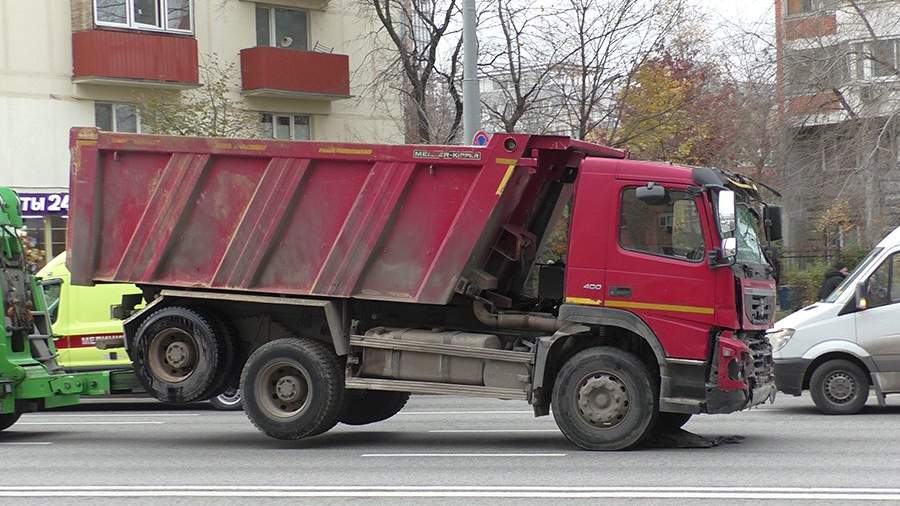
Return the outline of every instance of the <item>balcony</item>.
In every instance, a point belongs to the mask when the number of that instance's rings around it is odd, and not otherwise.
[[[102,84],[172,89],[187,89],[199,86],[197,40],[193,37],[155,34],[136,31],[94,29],[76,32],[72,34],[73,58],[73,82],[81,84]]]
[[[283,98],[298,98],[318,100],[336,100],[350,97],[349,74],[349,59],[348,55],[303,51],[273,47],[255,47],[242,50],[240,54],[242,83],[244,96]]]
[[[784,23],[784,27],[785,39],[789,41],[812,38],[822,37],[837,34],[837,21],[835,13],[829,14],[819,14],[806,17],[786,19]]]

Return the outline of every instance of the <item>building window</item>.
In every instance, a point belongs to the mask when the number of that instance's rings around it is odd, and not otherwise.
[[[105,131],[116,132],[137,133],[141,132],[139,117],[136,106],[128,104],[96,102],[95,105],[95,124],[98,129]]]
[[[836,0],[786,0],[786,7],[787,15],[799,15],[822,11],[831,10],[836,7]]]
[[[785,58],[785,77],[787,92],[792,93],[804,93],[814,91],[827,90],[845,83],[849,77],[848,51],[846,46],[828,46],[812,49],[795,51]]]
[[[310,116],[302,115],[276,114],[270,113],[261,113],[261,128],[264,136],[277,139],[288,140],[311,140],[311,120]]]
[[[192,29],[192,0],[94,0],[95,21],[97,25],[122,27],[139,29],[160,30],[191,33]]]
[[[287,48],[299,50],[308,50],[308,17],[306,12],[301,10],[278,8],[272,7],[256,6],[256,22],[257,46],[266,46]]]
[[[854,47],[857,54],[857,77],[864,79],[883,77],[898,76],[898,44],[900,44],[900,40],[895,39],[891,40],[881,40],[859,44]]]

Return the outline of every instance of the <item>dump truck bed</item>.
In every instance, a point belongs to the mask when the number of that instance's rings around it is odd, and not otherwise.
[[[478,264],[496,244],[500,228],[531,212],[547,183],[585,156],[624,157],[621,151],[559,137],[497,134],[486,147],[340,144],[330,143],[193,138],[104,133],[91,128],[75,128],[71,134],[70,224],[68,228],[69,265],[75,285],[107,282],[346,298],[350,297],[436,304],[447,304],[466,265]]]

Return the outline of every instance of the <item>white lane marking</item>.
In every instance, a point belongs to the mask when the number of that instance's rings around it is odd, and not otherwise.
[[[104,418],[127,417],[143,417],[147,418],[166,417],[180,417],[199,416],[198,413],[181,414],[167,413],[154,414],[122,413],[85,414],[63,413],[44,412],[42,413],[26,414],[25,417],[30,419],[39,417],[56,418]]]
[[[52,442],[0,442],[0,445],[48,445],[52,444]]]
[[[434,457],[471,457],[475,458],[480,457],[564,457],[568,454],[562,453],[381,453],[379,454],[362,454],[361,457],[366,458],[380,458],[385,457],[389,458],[400,457],[425,457],[429,458]]]
[[[19,422],[15,425],[98,425],[161,425],[167,423],[163,421],[80,421],[75,420],[71,421],[51,421],[29,422]]]
[[[467,497],[498,498],[618,498],[707,499],[818,500],[852,501],[900,501],[900,489],[815,488],[693,487],[555,487],[521,486],[517,487],[435,486],[188,486],[64,486],[57,487],[40,486],[0,486],[0,496],[27,497],[207,497],[428,497],[461,498]]]
[[[553,432],[560,433],[559,429],[440,429],[436,430],[429,430],[430,433],[522,433],[545,432]]]
[[[529,414],[533,415],[534,411],[529,411],[523,410],[519,411],[503,410],[495,410],[493,411],[432,411],[406,412],[402,411],[397,414],[400,415],[459,415],[482,414]]]

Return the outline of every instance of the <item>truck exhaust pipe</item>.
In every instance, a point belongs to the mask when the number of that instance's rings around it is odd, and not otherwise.
[[[556,318],[549,314],[543,313],[511,312],[493,312],[489,310],[484,302],[476,300],[473,304],[473,311],[477,319],[486,326],[499,329],[536,330],[550,332],[554,332],[561,327],[561,323]]]

